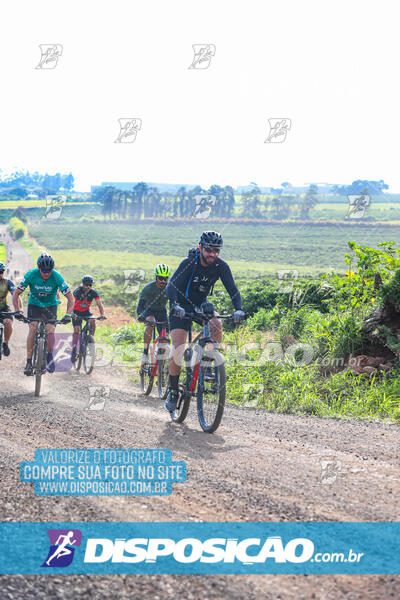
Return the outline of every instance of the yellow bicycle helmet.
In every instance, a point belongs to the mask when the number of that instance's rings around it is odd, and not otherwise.
[[[165,277],[169,277],[171,272],[169,266],[163,263],[156,265],[155,269],[155,273],[156,277],[158,276]]]

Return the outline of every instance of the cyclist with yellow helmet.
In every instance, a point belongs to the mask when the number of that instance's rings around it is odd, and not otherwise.
[[[166,307],[168,300],[165,290],[171,271],[168,265],[162,263],[155,266],[155,280],[145,286],[141,292],[137,308],[138,320],[143,322],[147,319],[153,321],[166,322],[166,326],[158,325],[157,328],[159,335],[164,327],[168,330],[168,316]],[[142,362],[142,366],[148,362],[148,349],[151,342],[152,334],[152,326],[146,326],[144,333],[144,345]]]

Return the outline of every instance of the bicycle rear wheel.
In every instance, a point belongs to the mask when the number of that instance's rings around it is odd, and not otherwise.
[[[222,355],[215,349],[204,354],[200,367],[197,391],[197,408],[198,418],[203,431],[210,433],[215,432],[220,424],[225,406],[226,386],[226,378],[225,367]]]
[[[93,336],[88,335],[84,344],[83,351],[83,364],[85,373],[88,375],[92,372],[94,366],[95,358],[95,344]]]
[[[37,343],[37,347],[36,352],[33,363],[33,366],[35,374],[35,398],[40,396],[41,383],[42,377],[42,370],[45,364],[45,340],[42,338],[40,338]]]
[[[3,334],[3,326],[1,323],[0,328],[0,361],[2,358],[3,349],[2,351]]]

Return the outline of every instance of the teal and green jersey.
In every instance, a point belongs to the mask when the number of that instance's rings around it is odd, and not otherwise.
[[[47,307],[57,305],[59,304],[56,294],[58,289],[65,295],[70,292],[70,288],[63,278],[57,271],[53,270],[50,276],[47,280],[43,279],[38,268],[36,268],[27,272],[18,286],[18,289],[25,290],[29,285],[30,291],[28,303],[34,305],[41,307]]]

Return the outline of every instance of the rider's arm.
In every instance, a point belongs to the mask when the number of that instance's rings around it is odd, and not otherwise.
[[[71,291],[67,291],[69,292],[63,292],[64,295],[67,299],[67,305],[66,314],[72,315],[75,301],[75,299]]]
[[[138,316],[145,313],[146,308],[148,300],[147,295],[146,287],[144,287],[140,295],[139,300],[136,311]]]
[[[102,316],[104,316],[104,308],[101,301],[99,297],[98,296],[95,300],[99,309],[101,317]]]
[[[166,287],[166,293],[172,305],[183,301],[185,297],[185,293],[190,276],[192,275],[194,263],[194,259],[185,258],[180,264],[169,281]]]
[[[13,297],[14,294],[16,290],[16,288],[14,284],[11,280],[8,280],[8,289],[12,297]],[[18,294],[18,302],[19,310],[22,310],[23,307],[22,302]]]
[[[18,312],[18,311],[22,309],[22,303],[20,297],[20,295],[24,292],[19,287],[17,287],[13,294],[13,301],[14,311]]]
[[[59,273],[57,273],[57,282],[58,288],[61,292],[67,299],[67,307],[66,314],[71,315],[74,307],[75,299],[67,283]]]
[[[234,281],[230,267],[227,263],[223,263],[220,267],[220,278],[226,290],[230,296],[233,305],[236,310],[242,310],[242,301],[240,293]]]

